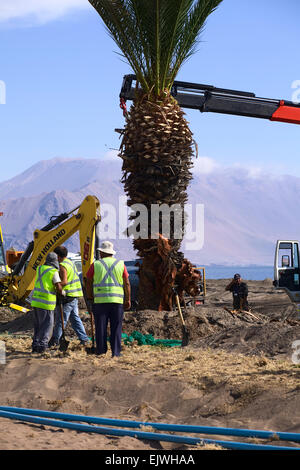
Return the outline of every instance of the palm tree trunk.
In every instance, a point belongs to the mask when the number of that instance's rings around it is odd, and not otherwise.
[[[143,261],[140,271],[139,288],[139,308],[145,308],[170,310],[172,306],[172,290],[178,270],[182,267],[183,255],[179,251],[184,231],[184,206],[187,200],[187,188],[192,176],[190,170],[192,166],[193,146],[193,139],[183,112],[172,96],[165,94],[161,101],[153,102],[149,101],[144,97],[139,97],[133,104],[128,115],[121,146],[121,152],[124,189],[128,197],[128,206],[134,209],[136,204],[141,204],[147,209],[146,234],[136,236],[133,242],[133,246]],[[156,213],[158,234],[153,234],[153,205],[166,205],[176,211],[164,215]],[[131,218],[133,222],[129,231],[137,231],[139,221],[139,214],[134,213]],[[170,228],[169,233],[164,233],[164,227]]]

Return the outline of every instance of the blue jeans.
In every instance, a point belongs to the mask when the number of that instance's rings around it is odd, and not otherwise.
[[[81,343],[89,341],[89,339],[87,335],[83,324],[79,316],[78,303],[78,298],[74,298],[73,300],[62,305],[64,322],[64,326],[65,328],[70,318],[71,325]],[[54,342],[59,345],[59,341],[62,334],[62,329],[60,308],[61,307],[57,306],[55,311],[56,315],[56,320],[53,335]]]

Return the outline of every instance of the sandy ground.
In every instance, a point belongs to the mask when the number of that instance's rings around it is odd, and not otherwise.
[[[205,303],[194,308],[190,306],[184,315],[191,340],[186,348],[140,345],[135,341],[123,346],[123,357],[112,359],[109,353],[103,358],[85,354],[71,328],[67,327],[67,337],[71,342],[66,354],[54,350],[42,355],[31,355],[32,314],[22,315],[8,309],[0,309],[0,338],[6,345],[6,364],[0,366],[0,404],[4,405],[148,422],[159,422],[296,432],[300,433],[300,365],[295,363],[295,351],[292,343],[300,339],[300,323],[296,309],[285,294],[273,288],[271,280],[249,282],[249,302],[255,318],[248,315],[233,316],[223,309],[231,306],[231,294],[223,291],[228,280],[208,280]],[[90,434],[35,424],[28,424],[0,418],[0,427],[6,431],[0,434],[0,450],[28,449],[32,450],[77,449],[133,450],[190,449],[187,445],[141,440],[130,437],[115,437],[107,435]],[[162,339],[182,339],[182,332],[178,312],[126,312],[123,332],[129,335],[136,331]],[[89,334],[89,317],[82,308],[81,315]],[[226,440],[226,437],[200,435],[204,437]],[[252,443],[254,439],[227,438]],[[277,441],[276,445],[296,445]]]

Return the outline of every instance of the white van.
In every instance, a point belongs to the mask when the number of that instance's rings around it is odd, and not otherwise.
[[[70,253],[69,251],[67,258],[71,260],[75,265],[77,270],[80,277],[81,279],[82,275],[82,262],[80,253],[74,254],[76,253]]]

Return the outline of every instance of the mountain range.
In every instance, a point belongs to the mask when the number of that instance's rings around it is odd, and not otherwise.
[[[273,265],[275,243],[277,239],[297,239],[300,234],[300,222],[298,218],[298,202],[300,194],[300,178],[288,175],[277,177],[266,174],[253,175],[243,168],[213,168],[209,171],[202,171],[198,169],[194,173],[190,187],[188,204],[192,211],[191,225],[197,241],[192,248],[187,243],[188,236],[183,240],[182,250],[191,261],[206,265],[210,264],[227,265]],[[58,158],[41,161],[9,180],[2,182],[0,186],[0,209],[4,214],[1,220],[6,249],[11,246],[23,250],[32,239],[34,230],[48,224],[50,217],[72,210],[79,205],[87,194],[91,194],[97,196],[103,209],[103,220],[100,225],[100,234],[102,238],[111,238],[105,212],[109,204],[114,207],[118,216],[119,196],[125,197],[121,180],[121,159],[115,156],[108,159],[72,159]],[[120,257],[127,259],[135,259],[131,240],[124,237],[113,240]],[[75,233],[66,244],[71,252],[76,252],[79,248],[79,238]],[[199,209],[198,226],[194,225],[197,204]]]

